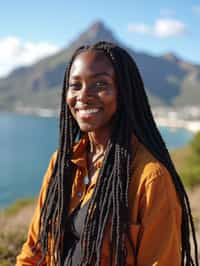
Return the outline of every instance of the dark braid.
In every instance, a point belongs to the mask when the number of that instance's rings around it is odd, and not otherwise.
[[[164,164],[171,174],[174,183],[179,196],[182,208],[183,213],[182,226],[181,230],[182,232],[182,265],[198,265],[198,258],[197,243],[195,235],[195,231],[193,222],[188,198],[184,188],[172,162],[167,149],[159,132],[154,121],[144,88],[142,80],[136,65],[133,60],[126,51],[122,50],[121,48],[117,47],[118,51],[124,56],[120,56],[120,59],[116,65],[117,76],[119,79],[119,88],[122,83],[126,96],[121,98],[126,100],[126,104],[123,106],[128,108],[127,112],[129,115],[130,123],[133,127],[133,130],[142,143],[147,147],[156,158]],[[195,263],[191,257],[190,242],[190,228],[191,226],[192,235],[194,244],[195,254]],[[121,79],[119,78],[123,78],[123,84]],[[129,108],[130,106],[135,109]],[[132,104],[134,101],[134,106]],[[131,91],[130,86],[132,89]]]
[[[195,236],[195,232],[188,198],[180,179],[175,169],[163,140],[155,124],[145,91],[142,79],[135,63],[128,53],[123,49],[113,44],[105,42],[100,42],[92,46],[84,46],[79,48],[74,54],[67,68],[63,85],[60,119],[60,140],[57,159],[55,165],[48,187],[45,200],[41,212],[38,242],[36,248],[40,247],[43,255],[43,260],[48,255],[49,251],[53,252],[53,261],[54,265],[61,265],[63,252],[62,241],[66,227],[67,213],[69,206],[71,191],[74,175],[74,170],[70,160],[72,153],[72,148],[77,138],[81,136],[80,130],[76,122],[73,118],[66,104],[66,91],[68,87],[69,73],[72,64],[77,55],[85,51],[92,50],[103,52],[108,57],[112,64],[116,73],[119,97],[118,107],[118,111],[115,117],[113,132],[107,145],[105,157],[88,209],[89,209],[85,219],[85,226],[81,241],[84,250],[82,261],[84,261],[84,265],[101,265],[101,252],[106,228],[110,222],[110,265],[125,265],[127,253],[125,242],[126,238],[130,240],[134,255],[136,251],[130,238],[128,220],[128,190],[131,176],[130,167],[131,161],[133,156],[131,148],[131,137],[133,132],[137,137],[149,150],[158,160],[164,164],[170,173],[180,200],[182,211],[182,224],[181,228],[182,236],[182,265],[198,265],[197,242]],[[194,261],[191,255],[190,240],[190,232],[191,230],[195,249],[195,256]],[[48,237],[53,238],[53,247],[49,247]],[[68,254],[67,260],[69,266],[71,259],[71,254]]]

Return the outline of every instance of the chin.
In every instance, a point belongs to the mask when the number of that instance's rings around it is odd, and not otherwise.
[[[79,125],[80,130],[83,132],[87,133],[88,132],[94,131],[97,129],[95,127],[91,125],[90,125],[83,124]]]

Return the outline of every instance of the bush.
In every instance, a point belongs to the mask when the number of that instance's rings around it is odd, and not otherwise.
[[[34,201],[34,199],[32,198],[23,198],[25,199],[20,199],[18,200],[8,207],[4,209],[4,215],[9,216],[15,215],[16,214],[23,208],[29,205],[31,205]]]
[[[187,160],[185,164],[180,171],[180,174],[182,178],[185,185],[190,187],[200,184],[200,132],[196,134],[194,138],[190,144],[191,149],[191,153]]]
[[[24,242],[26,238],[26,233],[11,233],[8,232],[4,233],[0,233],[0,266],[6,266],[15,265],[16,259],[16,257],[19,253]]]
[[[186,167],[180,172],[180,175],[185,185],[189,187],[192,187],[196,185],[200,184],[200,167],[198,166],[193,166],[192,168]]]

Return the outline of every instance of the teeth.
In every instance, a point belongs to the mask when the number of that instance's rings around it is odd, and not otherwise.
[[[99,109],[89,109],[83,110],[83,109],[78,111],[80,112],[78,113],[83,114],[88,114],[95,113],[99,111]]]

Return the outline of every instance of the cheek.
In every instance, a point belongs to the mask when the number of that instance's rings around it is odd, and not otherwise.
[[[102,97],[104,100],[104,102],[106,105],[110,110],[110,112],[116,112],[118,103],[117,98],[117,93],[114,91],[108,93]]]
[[[74,105],[75,105],[75,97],[73,97],[73,96],[68,90],[66,98],[66,102],[70,110],[72,110]]]
[[[72,93],[67,92],[66,101],[66,103],[73,117],[75,118],[75,108],[74,110],[75,102],[75,97],[70,94]]]

